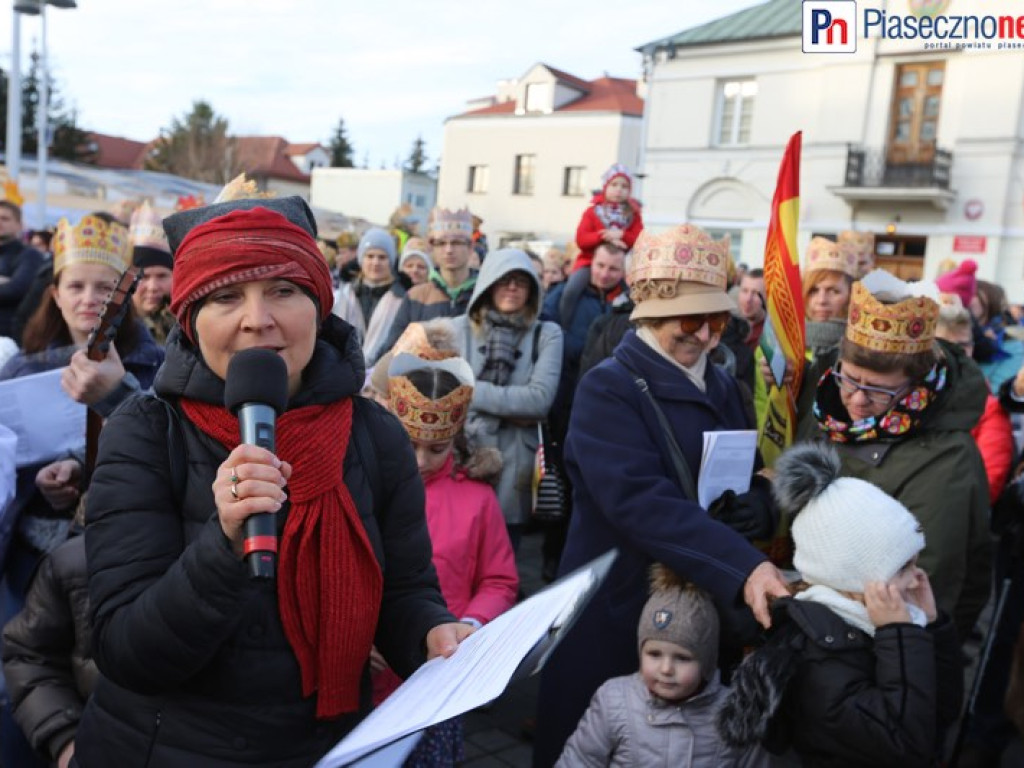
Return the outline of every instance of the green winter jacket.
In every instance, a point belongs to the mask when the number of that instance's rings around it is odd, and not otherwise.
[[[982,459],[970,432],[982,415],[989,390],[980,369],[955,346],[939,341],[949,363],[946,391],[930,408],[916,432],[911,437],[838,444],[844,475],[869,481],[903,503],[921,522],[927,544],[919,558],[919,565],[928,573],[939,609],[953,617],[962,643],[988,599],[991,579],[991,543],[987,479]]]

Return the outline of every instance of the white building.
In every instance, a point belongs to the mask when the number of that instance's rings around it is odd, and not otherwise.
[[[511,240],[543,240],[563,243],[574,238],[577,224],[605,170],[616,161],[636,169],[639,158],[643,101],[637,94],[637,81],[606,76],[588,82],[543,64],[535,64],[519,79],[498,82],[497,94],[469,102],[469,111],[446,120],[438,194],[439,204],[450,209],[466,206],[485,221],[482,227],[493,248]]]
[[[430,210],[434,207],[437,196],[437,182],[426,174],[397,170],[378,170],[347,168],[329,168],[315,167],[312,171],[310,199],[311,205],[343,213],[350,218],[360,218],[385,226],[398,207],[407,203],[412,209],[412,218],[418,222],[421,236],[426,234],[426,224]]]
[[[928,48],[923,40],[881,39],[877,25],[866,39],[864,20],[886,13],[886,25],[922,23],[910,8],[936,7],[906,0],[862,0],[856,4],[855,53],[802,53],[802,3],[791,0],[771,1],[641,47],[649,87],[643,154],[645,225],[659,230],[688,220],[715,231],[732,233],[735,255],[752,265],[761,264],[770,206],[783,149],[792,132],[803,130],[799,246],[802,254],[810,237],[849,228],[875,232],[879,264],[904,277],[933,277],[944,258],[975,258],[979,277],[1001,283],[1014,301],[1024,300],[1024,58],[1020,49],[998,49],[1000,41],[1020,45],[1020,39],[988,40],[990,48]],[[1011,18],[1004,28],[1013,35],[1020,5],[1002,0],[971,4],[946,0],[925,24],[952,30],[953,24],[936,16],[962,14],[983,15]]]
[[[290,144],[285,147],[284,153],[298,169],[302,173],[309,175],[314,168],[322,168],[330,166],[331,157],[329,149],[318,143],[303,143],[301,144]]]

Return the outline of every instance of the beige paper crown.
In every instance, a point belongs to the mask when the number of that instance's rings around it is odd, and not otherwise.
[[[861,232],[850,230],[845,230],[838,233],[837,239],[837,243],[841,251],[845,254],[851,254],[855,260],[862,254],[874,256],[874,251],[875,237],[873,233],[867,232]]]
[[[439,207],[435,207],[430,214],[428,229],[430,238],[441,237],[448,234],[458,234],[465,235],[468,239],[472,236],[473,230],[472,216],[468,208],[452,211]]]
[[[245,172],[243,172],[229,182],[223,187],[214,201],[214,204],[245,199],[263,199],[275,197],[275,193],[270,191],[264,192],[260,191],[257,182],[253,180],[247,180]]]
[[[148,200],[142,203],[132,214],[129,229],[129,239],[132,247],[146,247],[170,253],[170,247],[162,225],[162,217],[150,204]]]
[[[392,410],[399,419],[412,439],[433,442],[449,440],[457,436],[464,426],[472,399],[474,378],[468,363],[455,353],[428,348],[415,354],[403,353],[395,356],[389,365],[388,393]],[[424,369],[440,369],[452,373],[461,383],[453,391],[438,399],[432,399],[421,393],[407,376],[411,371]]]
[[[729,237],[717,241],[697,226],[685,224],[656,235],[643,230],[635,244],[631,258],[630,271],[631,298],[638,303],[654,298],[667,299],[676,297],[678,282],[701,283],[725,292],[727,283],[727,269],[729,258]]]
[[[805,273],[827,270],[843,273],[853,278],[857,278],[857,260],[855,255],[849,251],[843,251],[836,242],[823,237],[814,237],[810,242],[806,254]]]
[[[54,242],[54,275],[58,274],[67,266],[74,263],[95,263],[110,266],[120,274],[126,271],[131,262],[131,254],[128,232],[122,225],[115,223],[108,224],[104,219],[91,215],[85,215],[75,227],[66,219],[61,219],[58,224]]]
[[[846,336],[853,343],[863,348],[874,351],[903,354],[911,354],[924,352],[932,348],[940,306],[930,298],[923,296],[912,296],[893,304],[885,304],[876,299],[859,280],[853,285]]]

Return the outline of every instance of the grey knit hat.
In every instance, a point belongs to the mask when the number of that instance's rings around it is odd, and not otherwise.
[[[372,249],[382,250],[387,254],[392,271],[397,268],[397,255],[395,243],[393,236],[385,230],[380,228],[370,228],[361,237],[357,250],[357,259],[361,267],[366,253]]]
[[[643,609],[638,627],[638,650],[642,651],[646,640],[660,640],[675,644],[689,651],[698,662],[702,679],[707,682],[713,676],[718,664],[719,630],[719,619],[713,602],[708,594],[692,585],[684,584],[674,573],[664,566],[657,564],[652,567],[651,585],[652,593]]]

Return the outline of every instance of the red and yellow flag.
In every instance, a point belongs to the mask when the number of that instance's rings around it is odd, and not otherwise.
[[[805,366],[805,346],[804,307],[796,241],[799,217],[799,176],[802,133],[797,131],[789,140],[780,166],[767,235],[764,260],[764,273],[767,308],[766,332],[773,333],[781,352],[794,367],[792,381],[786,386],[769,385],[768,407],[759,438],[759,447],[766,465],[771,467],[779,455],[793,441],[796,425],[796,404]]]

